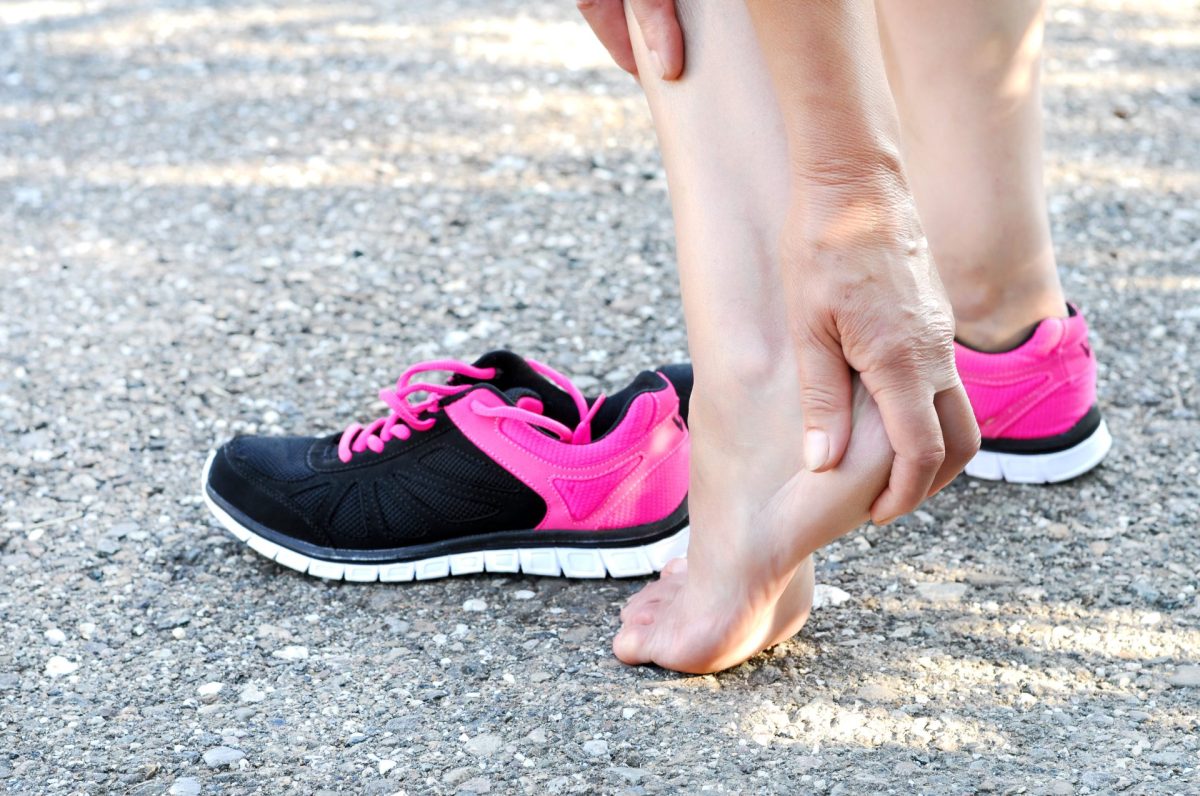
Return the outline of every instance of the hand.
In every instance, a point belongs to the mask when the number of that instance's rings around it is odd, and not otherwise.
[[[955,366],[953,315],[916,219],[911,197],[901,180],[830,180],[826,176],[801,181],[781,244],[781,259],[801,382],[806,466],[816,472],[836,467],[846,449],[852,428],[850,368],[855,370],[878,405],[895,457],[888,485],[871,506],[872,519],[881,525],[909,512],[952,480],[978,450],[980,434]]]
[[[683,36],[676,16],[674,0],[629,0],[632,12],[641,30],[649,51],[650,59],[662,79],[671,80],[679,78],[683,70]],[[577,6],[592,29],[620,67],[636,77],[638,73],[629,36],[623,0],[577,0]]]

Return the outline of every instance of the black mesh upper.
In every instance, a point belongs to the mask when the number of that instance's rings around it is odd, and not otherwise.
[[[305,463],[306,454],[313,442],[312,438],[300,437],[241,437],[229,442],[231,452],[251,468],[270,479],[284,481],[297,481],[309,477],[312,473]]]
[[[408,440],[390,440],[380,455],[369,451],[357,454],[347,465],[328,453],[336,444],[336,437],[316,438],[240,437],[222,447],[214,460],[208,485],[224,500],[256,523],[279,533],[322,547],[344,549],[384,549],[496,531],[533,529],[543,518],[547,507],[541,497],[473,446],[444,415],[430,430],[413,434]]]
[[[344,464],[337,457],[338,434],[325,437],[240,437],[220,448],[209,472],[209,488],[255,530],[285,535],[318,547],[351,550],[378,550],[500,531],[532,530],[547,513],[543,498],[473,445],[446,416],[434,414],[434,426],[404,439],[390,439],[379,453],[363,451]],[[534,394],[543,402],[545,414],[571,426],[578,422],[578,411],[568,395],[530,368],[524,360],[509,352],[491,352],[475,364],[496,368],[496,376],[479,389],[492,389],[514,401],[509,393]],[[659,375],[646,371],[625,389],[608,398],[593,423],[596,439],[619,423],[633,398],[642,392],[665,388]],[[690,391],[690,368],[675,366],[664,370],[684,400]],[[475,384],[475,380],[459,378],[457,384]],[[466,392],[445,401],[462,400]]]

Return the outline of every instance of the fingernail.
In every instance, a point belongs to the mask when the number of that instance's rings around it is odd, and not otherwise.
[[[658,52],[652,49],[649,52],[649,57],[656,73],[657,73],[659,77],[665,79],[666,75],[666,71],[664,63]]]
[[[804,446],[804,459],[808,470],[814,471],[824,466],[828,460],[829,456],[830,443],[828,435],[820,429],[810,429],[805,433]]]

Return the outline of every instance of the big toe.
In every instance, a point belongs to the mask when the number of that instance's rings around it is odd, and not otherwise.
[[[651,643],[654,631],[653,616],[646,611],[630,612],[613,640],[612,650],[616,657],[624,663],[632,665],[638,665],[652,662]]]

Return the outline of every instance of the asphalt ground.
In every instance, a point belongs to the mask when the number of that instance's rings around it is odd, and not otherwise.
[[[819,610],[799,637],[720,676],[690,677],[619,665],[608,651],[619,607],[641,582],[475,577],[394,586],[330,583],[294,574],[246,551],[208,517],[197,488],[205,453],[234,433],[322,433],[377,414],[374,393],[415,360],[510,347],[575,375],[586,389],[617,388],[640,369],[686,357],[666,188],[645,105],[633,81],[614,69],[567,2],[194,2],[182,0],[8,1],[0,7],[0,779],[7,793],[1027,793],[1200,793],[1200,657],[1197,327],[1200,322],[1200,10],[1192,0],[1051,2],[1046,69],[1048,185],[1064,282],[1093,326],[1103,409],[1118,442],[1103,468],[1055,488],[961,481],[892,528],[862,528],[820,554],[817,579],[849,597]]]

